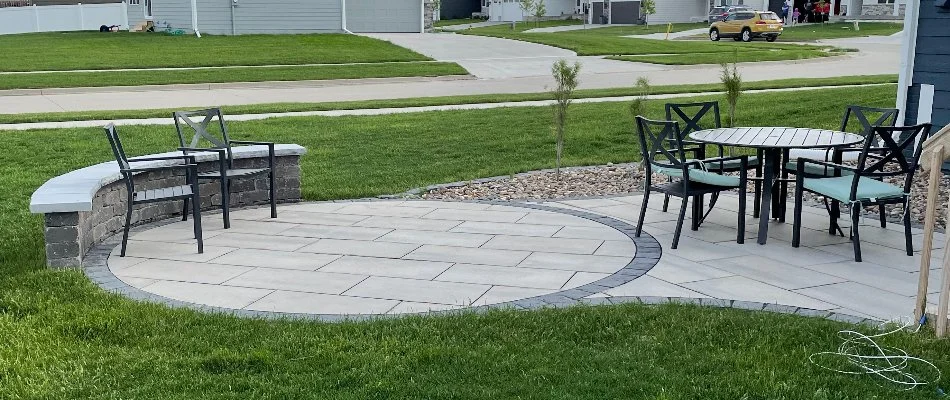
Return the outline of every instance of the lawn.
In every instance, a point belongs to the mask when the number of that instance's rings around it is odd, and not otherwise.
[[[761,43],[731,43],[723,42],[643,39],[626,37],[635,27],[616,27],[549,33],[529,33],[502,26],[492,26],[465,30],[460,33],[467,34],[506,38],[554,46],[574,51],[583,56],[610,55],[651,55],[717,53],[726,53],[767,50],[772,49],[797,50],[820,50],[820,47],[791,44]],[[655,27],[644,27],[646,34]]]
[[[860,30],[854,30],[854,24],[842,22],[842,23],[811,24],[786,27],[785,28],[780,40],[785,41],[809,41],[838,38],[870,36],[889,36],[901,31],[903,28],[903,24],[886,22],[863,22],[859,24]]]
[[[245,114],[359,109],[414,107],[465,104],[549,100],[552,96],[547,93],[522,93],[518,94],[493,94],[359,101],[312,103],[277,103],[233,106],[222,106],[226,114]],[[0,124],[39,122],[147,118],[168,117],[174,110],[168,109],[130,110],[18,114],[0,114]],[[897,75],[870,75],[849,77],[784,79],[749,82],[743,83],[746,90],[806,87],[858,85],[893,83],[897,82]],[[663,94],[717,92],[722,90],[721,84],[693,84],[691,85],[660,85],[651,87],[651,93],[656,95]],[[583,89],[575,91],[575,97],[581,98],[613,97],[639,95],[640,89],[633,87],[606,89]]]
[[[775,49],[767,50],[745,51],[710,53],[662,55],[628,56],[610,56],[609,59],[625,61],[670,65],[683,65],[716,64],[736,62],[755,62],[800,60],[840,55],[844,53],[819,50]]]
[[[198,67],[221,66],[365,63],[430,60],[425,56],[387,42],[362,36],[342,34],[255,35],[223,36],[205,35],[199,38],[190,35],[174,36],[161,33],[134,33],[124,32],[105,34],[94,32],[72,32],[68,33],[43,33],[0,36],[0,67],[0,71],[104,69],[167,67]]]
[[[456,63],[442,62],[398,62],[351,65],[290,66],[278,67],[245,67],[178,70],[155,70],[137,71],[133,70],[86,72],[62,72],[35,74],[0,74],[0,90],[88,87],[156,85],[243,82],[288,81],[348,79],[402,77],[423,77],[461,75],[467,75],[467,71]]]
[[[41,218],[27,212],[30,193],[51,176],[111,158],[102,133],[98,128],[2,132],[7,149],[0,154],[0,271],[0,333],[6,339],[0,349],[0,392],[6,398],[106,399],[129,398],[196,399],[282,399],[286,398],[379,399],[401,398],[644,399],[933,399],[935,386],[905,393],[879,385],[875,379],[827,373],[807,363],[808,354],[837,347],[836,331],[848,326],[830,321],[773,314],[677,305],[654,307],[636,305],[401,319],[338,324],[240,319],[129,301],[96,288],[77,271],[55,272],[44,269]],[[537,107],[334,118],[286,118],[230,124],[234,137],[300,143],[312,151],[302,159],[305,198],[313,200],[359,197],[398,192],[415,186],[546,168],[554,163],[549,107]],[[740,102],[739,124],[834,127],[844,104],[893,105],[895,88],[888,86],[745,95]],[[632,161],[638,159],[626,103],[574,104],[565,152],[566,165]],[[944,370],[950,365],[950,341],[936,341],[926,332],[885,338],[884,343],[934,361]],[[129,153],[144,154],[175,146],[171,127],[122,127]],[[660,118],[661,102],[651,101],[647,115]]]

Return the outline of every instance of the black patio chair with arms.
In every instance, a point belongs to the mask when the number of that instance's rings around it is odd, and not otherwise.
[[[717,194],[723,191],[739,189],[739,202],[737,243],[744,243],[748,156],[729,157],[701,160],[687,160],[685,147],[677,121],[655,121],[636,116],[638,135],[645,173],[644,194],[635,236],[640,237],[646,215],[650,193],[654,191],[683,199],[673,238],[672,249],[677,249],[689,199],[693,198],[692,218],[697,219],[702,218],[702,208],[697,206],[700,197],[707,194]],[[739,176],[722,175],[702,169],[707,163],[718,162],[737,162],[740,167]],[[664,184],[654,185],[652,181],[653,172],[666,175],[672,179]]]
[[[842,120],[839,131],[855,133],[864,136],[868,136],[875,126],[891,127],[895,126],[899,115],[899,110],[891,108],[878,108],[853,105],[848,105]],[[837,153],[831,148],[825,149],[792,151],[785,154],[786,165],[783,171],[782,192],[783,198],[787,198],[788,184],[788,174],[798,174],[797,161],[798,157],[827,162],[832,162],[841,157],[841,152]],[[829,177],[834,177],[834,170],[829,168],[809,163],[804,171],[806,177],[810,178]],[[879,211],[881,226],[886,228],[886,213],[882,204]],[[834,211],[833,215],[836,220],[839,216],[838,204],[836,202],[825,206]]]
[[[213,108],[203,110],[174,112],[173,116],[181,147],[178,149],[186,155],[193,152],[213,152],[218,154],[218,167],[217,171],[202,172],[197,175],[198,180],[216,180],[220,182],[221,199],[224,224],[225,229],[230,228],[229,213],[231,180],[252,179],[265,174],[269,175],[269,200],[271,208],[271,218],[277,218],[276,204],[275,165],[276,158],[275,151],[275,144],[271,142],[245,141],[234,140],[230,139],[220,108]],[[269,153],[268,168],[254,168],[238,169],[234,168],[232,145],[259,145],[266,146]],[[195,134],[187,142],[183,124],[191,128]],[[219,131],[217,136],[209,131],[213,123]],[[203,139],[211,145],[208,147],[199,147]],[[201,121],[195,122],[194,117],[200,117]]]
[[[197,167],[192,156],[185,155],[181,156],[147,157],[127,158],[116,128],[112,123],[103,128],[109,141],[121,173],[126,184],[128,196],[126,218],[123,233],[120,256],[125,257],[133,209],[134,205],[159,202],[184,200],[184,210],[187,211],[189,201],[195,204],[200,205],[199,187],[197,177]],[[171,170],[185,170],[185,185],[136,191],[134,179],[135,174]],[[197,241],[198,253],[203,253],[203,245],[200,212],[200,206],[194,206],[193,210],[194,222],[194,234]],[[160,161],[175,161],[175,159],[184,163],[157,167],[132,168],[132,164],[141,162]]]
[[[852,219],[851,234],[856,262],[862,262],[859,229],[860,216],[864,207],[873,206],[881,207],[891,204],[902,204],[907,256],[913,256],[913,248],[909,204],[914,175],[917,169],[923,141],[930,133],[931,123],[905,127],[874,127],[869,134],[862,149],[848,149],[844,151],[859,151],[857,165],[853,167],[802,158],[797,159],[797,168],[794,219],[792,247],[800,247],[803,194],[807,191],[849,205]],[[806,173],[810,164],[834,170],[834,176],[809,178]],[[903,186],[891,185],[882,179],[904,176]],[[834,218],[831,224],[836,225]]]
[[[681,129],[680,134],[683,138],[694,132],[709,129],[722,128],[720,108],[718,100],[710,102],[682,103],[669,103],[665,104],[666,121],[679,121]],[[723,161],[722,157],[726,157],[725,147],[717,144],[719,162],[705,163],[706,170],[721,174],[739,172],[740,166],[738,160]],[[683,139],[685,151],[692,154],[695,159],[706,159],[706,144]],[[755,170],[758,176],[762,175],[762,153],[760,149],[754,158],[749,159],[746,169]],[[754,180],[754,194],[753,215],[758,218],[762,184],[760,180]],[[669,196],[664,196],[664,213],[668,208]]]

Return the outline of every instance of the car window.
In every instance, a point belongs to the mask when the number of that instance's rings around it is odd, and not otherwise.
[[[759,15],[760,19],[765,20],[779,20],[778,16],[773,12],[761,12],[763,13],[759,13]]]
[[[754,18],[755,14],[753,13],[737,13],[737,18],[735,19],[742,20],[749,20]]]
[[[737,19],[737,15],[735,14],[730,14],[726,16],[727,17],[723,19],[726,21],[734,21]]]

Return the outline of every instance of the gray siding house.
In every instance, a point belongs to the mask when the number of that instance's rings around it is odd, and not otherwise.
[[[910,0],[905,17],[905,40],[903,49],[897,106],[903,111],[905,125],[921,122],[933,122],[935,130],[950,124],[950,27],[950,2],[943,0]]]
[[[212,34],[336,33],[343,32],[420,32],[424,31],[425,0],[151,0],[151,13],[157,30],[173,29]]]

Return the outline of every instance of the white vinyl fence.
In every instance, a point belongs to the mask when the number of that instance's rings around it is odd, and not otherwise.
[[[121,3],[84,5],[80,3],[72,5],[13,7],[0,8],[0,35],[35,32],[78,31],[87,30],[97,31],[101,25],[119,25],[121,30],[129,29],[128,23],[127,4],[123,2]]]

